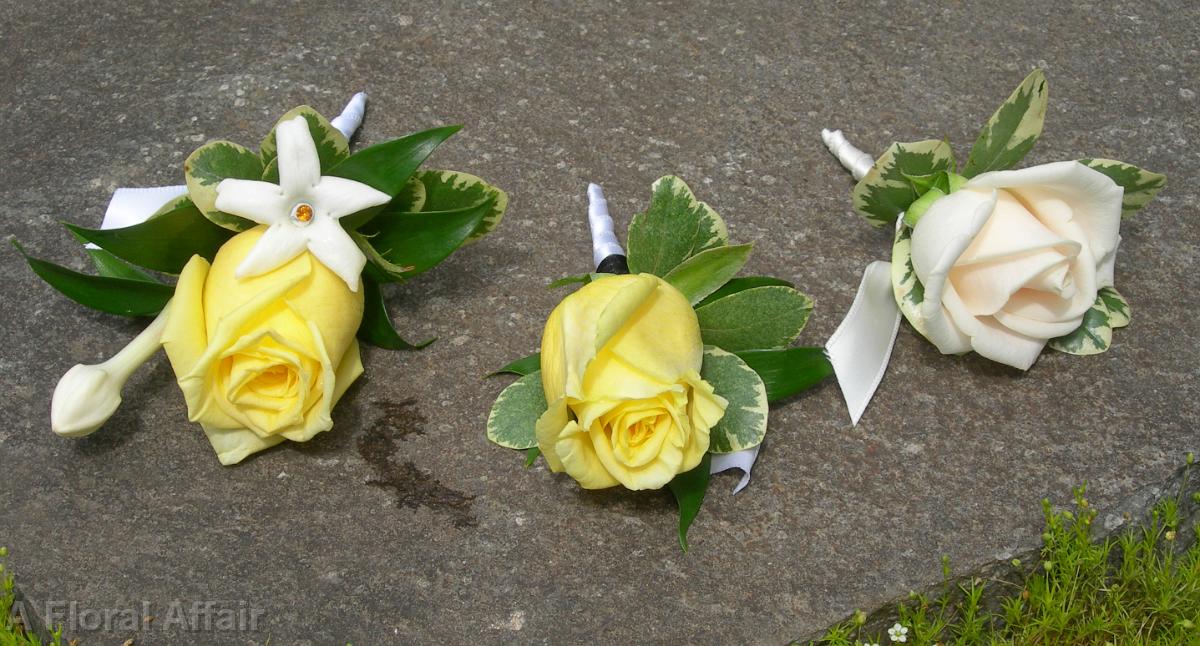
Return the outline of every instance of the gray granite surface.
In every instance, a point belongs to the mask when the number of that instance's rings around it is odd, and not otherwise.
[[[106,359],[140,328],[136,323],[84,310],[40,283],[7,245],[1,253],[0,374],[0,539],[32,605],[85,612],[147,608],[155,618],[140,630],[77,631],[85,643],[395,643],[781,643],[940,578],[941,554],[963,572],[1038,545],[1041,498],[1067,502],[1071,487],[1087,480],[1094,505],[1114,505],[1169,477],[1186,450],[1198,448],[1197,247],[1200,242],[1200,7],[1194,3],[792,3],[504,3],[66,2],[0,3],[0,229],[41,256],[81,269],[87,261],[56,222],[98,223],[114,187],[179,183],[184,156],[210,137],[255,144],[277,115],[305,101],[330,114],[361,87],[373,96],[359,144],[442,124],[466,124],[430,163],[482,175],[510,192],[510,213],[496,234],[389,294],[397,325],[409,338],[441,337],[420,353],[366,352],[367,374],[335,411],[335,429],[306,445],[277,448],[233,468],[221,467],[186,412],[165,358],[155,358],[127,385],[124,406],[100,433],[80,441],[59,439],[47,427],[50,390],[69,365]],[[479,375],[536,348],[542,321],[561,294],[543,289],[548,279],[588,269],[584,192],[587,181],[603,182],[620,226],[646,202],[653,179],[679,173],[728,220],[732,239],[757,243],[749,268],[790,278],[816,299],[817,308],[801,342],[823,344],[849,305],[864,265],[889,253],[889,234],[869,227],[849,206],[850,179],[820,146],[821,127],[842,127],[867,150],[893,141],[947,135],[962,156],[990,111],[1034,65],[1045,67],[1051,88],[1047,130],[1027,163],[1092,156],[1118,158],[1169,174],[1172,182],[1155,203],[1126,224],[1116,283],[1132,304],[1135,320],[1106,355],[1084,359],[1048,352],[1026,375],[976,358],[949,359],[902,326],[891,370],[861,424],[851,429],[834,383],[774,408],[767,445],[749,490],[731,497],[734,475],[718,476],[684,555],[675,542],[675,508],[667,493],[585,492],[484,438],[485,415],[503,383]],[[172,609],[208,601],[217,610],[256,610],[256,631],[182,631]]]

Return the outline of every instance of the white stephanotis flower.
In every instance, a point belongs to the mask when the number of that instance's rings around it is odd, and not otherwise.
[[[907,642],[907,638],[908,628],[896,622],[892,627],[888,629],[888,633],[889,637],[892,642],[898,642],[902,643]]]
[[[304,116],[279,123],[276,130],[279,183],[229,178],[217,185],[216,209],[269,226],[264,234],[237,268],[235,274],[239,278],[260,275],[281,266],[307,249],[323,264],[345,281],[351,291],[356,291],[366,257],[337,221],[342,217],[390,201],[390,196],[362,183],[343,178],[322,175],[316,147]]]

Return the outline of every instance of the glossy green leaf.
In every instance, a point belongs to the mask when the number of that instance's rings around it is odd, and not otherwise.
[[[734,278],[695,305],[697,309],[727,296],[756,287],[775,286],[794,287],[789,281],[773,277],[761,276],[747,276]]]
[[[425,185],[415,176],[410,178],[388,205],[387,210],[413,213],[425,210],[426,200],[426,192]]]
[[[212,141],[195,150],[185,161],[184,168],[189,197],[202,214],[216,224],[234,231],[241,231],[254,227],[255,223],[247,219],[220,211],[216,209],[217,187],[222,180],[229,178],[261,180],[264,168],[259,155],[235,143],[226,141]]]
[[[426,200],[424,210],[437,211],[452,211],[479,204],[486,200],[492,200],[492,207],[484,216],[480,224],[465,243],[474,242],[495,228],[502,219],[508,205],[508,197],[505,192],[487,183],[478,177],[462,172],[442,170],[419,171],[415,177],[424,185]]]
[[[772,403],[786,398],[813,387],[833,373],[833,368],[826,355],[823,348],[809,347],[788,348],[740,351],[736,353],[748,366],[758,373],[764,384],[768,401]]]
[[[535,371],[522,377],[505,388],[494,403],[487,421],[487,435],[489,440],[501,446],[516,449],[527,449],[538,446],[535,431],[537,419],[548,409],[542,385],[540,371]]]
[[[540,450],[538,446],[534,446],[526,449],[526,456],[524,462],[524,466],[526,469],[530,468],[541,454]]]
[[[650,273],[663,277],[687,259],[703,251],[727,245],[728,239],[726,225],[719,215],[707,204],[696,199],[690,188],[679,177],[665,176],[653,183],[651,202],[648,209],[634,217],[629,227],[628,238],[628,262],[631,273]]]
[[[1048,103],[1047,83],[1042,69],[1034,69],[989,119],[973,146],[962,174],[968,178],[987,172],[1012,168],[1032,149],[1042,131]]]
[[[508,373],[524,376],[540,370],[540,353],[534,353],[534,354],[518,359],[491,373],[487,377]]]
[[[413,267],[398,265],[390,261],[376,250],[365,236],[355,231],[347,231],[348,235],[367,259],[367,263],[364,268],[363,275],[379,283],[386,283],[399,282],[405,280],[408,272],[412,271]]]
[[[763,286],[738,292],[699,308],[696,312],[704,342],[734,352],[745,350],[783,347],[791,343],[802,331],[813,308],[813,302],[809,297],[787,286]]]
[[[357,333],[358,338],[362,341],[378,347],[394,350],[410,350],[423,348],[437,339],[430,339],[418,344],[412,344],[401,338],[394,328],[386,307],[379,284],[365,275],[361,283],[364,294],[364,314]]]
[[[41,259],[30,257],[14,239],[12,244],[22,254],[34,273],[57,290],[81,305],[104,312],[125,316],[151,316],[159,313],[173,295],[175,287],[155,282],[105,276],[89,276]]]
[[[669,482],[667,486],[677,501],[679,512],[679,520],[678,531],[680,546],[684,553],[688,550],[687,534],[702,505],[711,476],[711,454],[706,453],[698,466],[689,471],[678,475]]]
[[[462,127],[457,125],[431,129],[362,149],[328,171],[328,175],[346,178],[366,184],[391,196],[396,196],[403,188],[415,171],[438,146]]]
[[[768,401],[764,383],[759,374],[736,355],[714,346],[705,346],[701,376],[713,387],[716,394],[726,399],[728,405],[722,418],[710,431],[710,453],[727,453],[751,448],[761,443],[767,431]]]
[[[212,261],[219,247],[233,235],[229,230],[216,225],[209,220],[185,197],[172,203],[172,208],[139,224],[118,229],[90,229],[68,223],[64,223],[75,235],[101,247],[121,259],[149,269],[174,274],[179,274],[194,254]]]
[[[723,286],[744,266],[752,250],[753,244],[718,247],[699,252],[682,262],[665,275],[663,279],[681,292],[694,305]]]
[[[85,251],[92,260],[100,276],[152,282],[160,282],[156,278],[144,271],[125,262],[103,249],[85,246]],[[77,234],[71,233],[82,245],[88,241]]]
[[[955,166],[952,149],[945,140],[925,140],[911,143],[893,143],[883,155],[878,158],[869,172],[855,186],[852,192],[852,201],[855,208],[875,226],[889,225],[919,197],[919,193],[910,178],[931,175],[943,171],[952,171]]]
[[[1080,163],[1104,174],[1124,188],[1122,208],[1122,216],[1127,217],[1150,202],[1166,184],[1166,176],[1161,174],[1141,169],[1135,166],[1114,160],[1098,158],[1078,160]]]
[[[280,117],[260,145],[260,157],[264,167],[273,166],[275,170],[275,179],[267,181],[278,182],[276,131],[278,124],[302,115],[308,123],[310,133],[316,146],[321,169],[326,170],[332,168],[349,157],[349,146],[345,136],[324,117],[310,106],[302,105],[291,110]]]
[[[401,274],[407,278],[422,273],[441,262],[464,243],[478,227],[483,218],[491,211],[492,205],[488,200],[460,210],[443,212],[427,211],[416,213],[386,212],[381,214],[360,230],[377,253],[389,262],[409,269]]]

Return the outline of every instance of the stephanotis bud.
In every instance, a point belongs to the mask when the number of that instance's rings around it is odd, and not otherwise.
[[[152,356],[161,345],[161,338],[170,304],[169,302],[152,323],[111,359],[96,365],[77,364],[67,371],[59,381],[52,398],[51,409],[51,427],[56,434],[66,437],[83,437],[97,430],[115,413],[121,402],[121,389],[132,373]]]

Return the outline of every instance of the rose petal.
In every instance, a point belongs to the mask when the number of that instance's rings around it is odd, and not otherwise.
[[[1069,218],[1082,227],[1094,258],[1104,258],[1117,247],[1124,189],[1102,173],[1074,161],[1066,161],[1041,165],[1014,171],[999,171],[982,174],[970,180],[965,186],[975,188],[1004,188],[1012,192],[1048,225],[1053,226],[1042,218],[1046,200],[1056,199],[1069,206]]]
[[[1031,251],[1021,254],[1005,256],[994,260],[952,267],[949,278],[968,309],[975,315],[991,315],[1002,308],[1012,295],[1033,281],[1061,267],[1064,277],[1070,260],[1055,248]]]
[[[1079,252],[1080,244],[1049,229],[1011,194],[1004,190],[998,190],[996,203],[991,215],[972,243],[961,255],[957,264],[961,265],[993,261],[1015,255],[1023,256],[1033,251],[1055,248],[1064,256],[1073,257]]]

